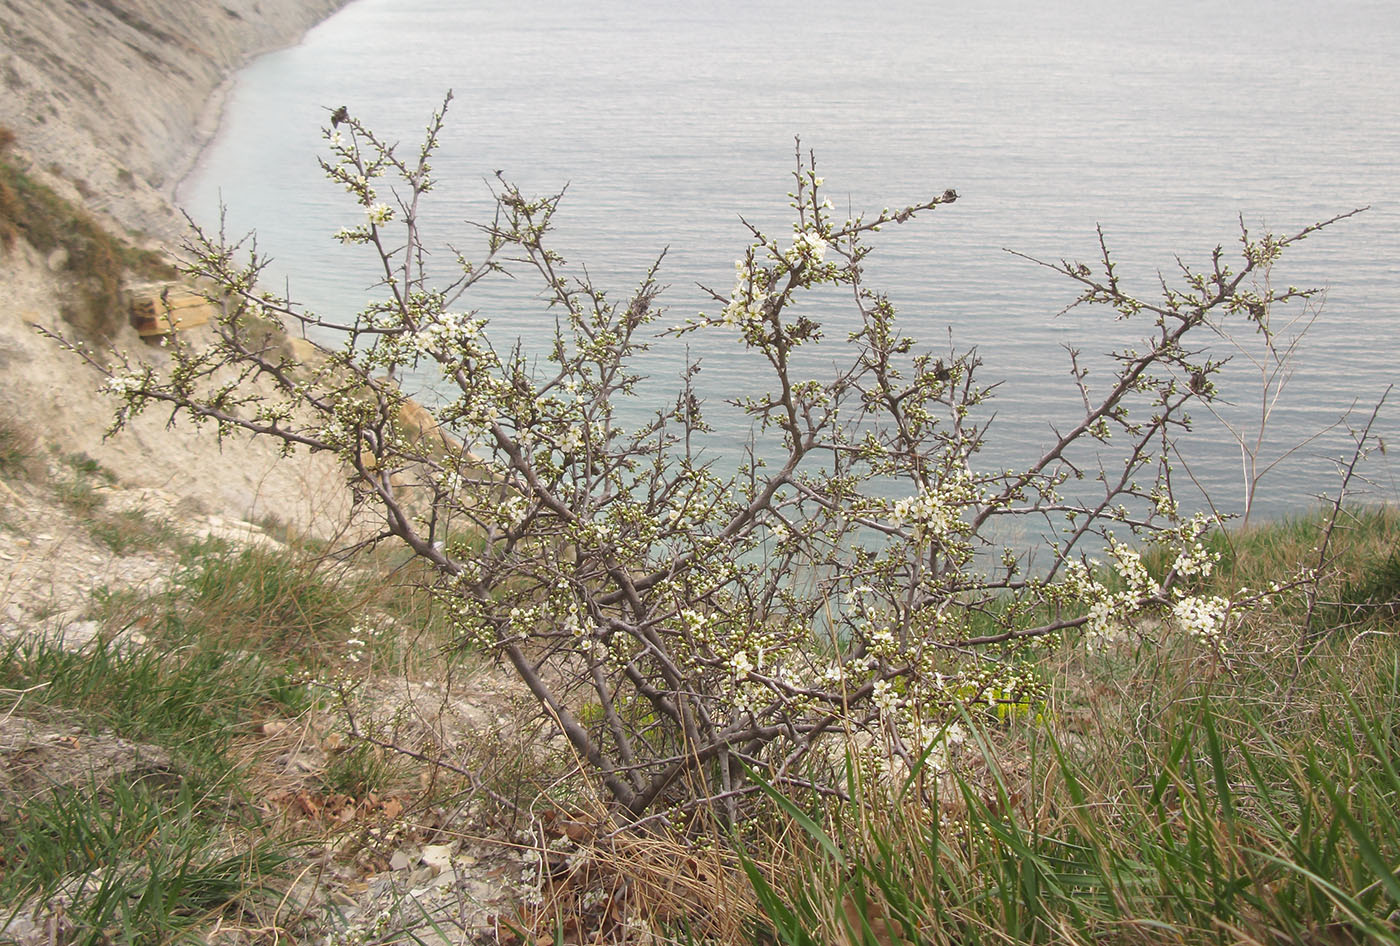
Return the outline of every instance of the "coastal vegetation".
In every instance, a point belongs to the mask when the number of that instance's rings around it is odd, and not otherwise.
[[[446,770],[429,788],[395,762],[358,751],[333,734],[339,684],[357,670],[390,675],[433,653],[443,634],[412,589],[399,586],[390,563],[338,566],[313,544],[240,546],[216,539],[196,539],[149,515],[109,513],[98,488],[106,472],[83,457],[59,458],[64,474],[49,479],[37,473],[48,460],[30,437],[10,437],[6,479],[45,493],[89,523],[93,539],[124,554],[145,548],[173,558],[165,587],[97,589],[81,623],[97,629],[86,642],[70,633],[18,635],[0,647],[0,692],[10,766],[0,784],[0,936],[83,944],[184,942],[218,927],[247,931],[247,942],[260,941],[258,931],[325,929],[326,915],[315,898],[287,899],[313,845],[336,842],[385,822],[384,811],[421,821],[434,804],[463,790]],[[363,631],[370,621],[397,621],[414,631],[390,638]],[[342,849],[370,863],[362,842]],[[20,526],[6,517],[7,533]]]
[[[659,264],[617,302],[549,248],[560,195],[530,198],[499,176],[483,251],[440,274],[420,222],[442,113],[409,158],[346,113],[326,133],[325,173],[362,209],[363,222],[336,235],[376,259],[383,279],[363,310],[341,320],[309,312],[258,283],[264,260],[220,235],[196,233],[190,273],[217,286],[223,312],[209,345],[173,336],[160,363],[66,342],[105,375],[119,424],[156,405],[192,421],[339,456],[358,504],[376,508],[384,526],[355,550],[189,545],[166,593],[104,596],[92,612],[106,635],[77,655],[49,640],[14,643],[2,657],[5,693],[159,748],[175,782],[153,775],[133,789],[92,783],[37,796],[0,828],[7,896],[19,904],[65,897],[82,941],[167,941],[217,922],[269,940],[327,929],[282,909],[298,841],[327,825],[289,812],[347,812],[336,855],[370,867],[387,854],[394,824],[440,839],[462,829],[438,814],[457,792],[473,795],[524,853],[519,906],[497,917],[493,935],[518,942],[666,939],[771,942],[1356,942],[1400,936],[1400,830],[1394,717],[1400,678],[1394,635],[1400,584],[1400,520],[1345,503],[1361,459],[1378,446],[1364,417],[1331,503],[1305,519],[1242,530],[1182,507],[1172,471],[1192,410],[1222,397],[1213,338],[1272,340],[1273,328],[1313,295],[1280,279],[1285,251],[1340,217],[1280,236],[1240,231],[1237,247],[1142,294],[1120,281],[1107,243],[1093,263],[1049,262],[1086,305],[1141,330],[1102,370],[1072,351],[1066,375],[1084,410],[1017,470],[984,465],[995,391],[973,349],[922,350],[863,274],[871,239],[957,202],[955,191],[862,216],[835,214],[811,155],[796,153],[790,235],[752,231],[716,306],[660,334],[723,333],[767,371],[766,389],[734,404],[757,431],[739,470],[719,470],[704,451],[713,406],[696,396],[692,363],[660,410],[638,407],[636,358],[661,326]],[[509,666],[546,734],[505,766],[364,724],[365,660],[391,673],[490,658]],[[268,805],[257,797],[265,721],[342,719],[347,739],[315,792]],[[496,343],[470,292],[482,279],[531,277],[560,327],[543,362]],[[406,900],[330,936],[338,943],[465,935],[440,914],[405,916]],[[311,359],[281,341],[280,331],[333,340]],[[1008,525],[1041,535],[1048,559],[1001,538]],[[25,437],[5,436],[5,469],[24,470]],[[404,392],[425,376],[426,416]]]
[[[528,198],[500,177],[480,259],[457,252],[452,271],[438,277],[419,217],[446,108],[432,116],[421,147],[408,159],[343,110],[333,117],[323,169],[365,215],[336,239],[366,248],[382,274],[376,295],[354,316],[325,319],[259,285],[264,260],[217,235],[196,232],[191,274],[217,287],[224,303],[212,346],[172,339],[167,366],[113,352],[101,365],[120,425],[149,407],[341,458],[357,500],[381,509],[384,531],[428,568],[461,643],[506,659],[618,804],[641,820],[665,809],[737,823],[762,770],[786,786],[847,795],[846,773],[828,757],[829,735],[862,732],[873,768],[947,756],[968,706],[987,704],[1015,713],[1039,702],[1044,683],[1034,664],[1069,631],[1105,641],[1149,621],[1207,641],[1224,637],[1243,614],[1307,576],[1285,574],[1223,597],[1195,588],[1214,569],[1209,516],[1182,511],[1173,474],[1178,439],[1190,433],[1192,407],[1211,407],[1222,362],[1209,340],[1253,335],[1269,346],[1275,327],[1314,293],[1281,281],[1276,267],[1288,248],[1336,221],[1311,224],[1286,237],[1242,231],[1234,254],[1217,246],[1203,272],[1186,267],[1154,297],[1136,295],[1120,279],[1106,243],[1096,263],[1045,262],[1078,289],[1078,304],[1141,327],[1137,342],[1111,353],[1106,377],[1091,380],[1091,357],[1071,348],[1066,377],[1083,413],[1049,432],[1037,459],[1021,469],[984,466],[996,384],[983,381],[975,348],[928,352],[901,331],[893,305],[863,281],[872,236],[957,201],[953,190],[902,208],[846,218],[834,212],[812,158],[798,151],[791,192],[792,236],[781,239],[752,227],[730,290],[711,290],[717,309],[660,330],[660,335],[724,334],[768,376],[734,404],[756,432],[739,470],[720,470],[704,449],[713,407],[696,396],[692,361],[673,400],[652,411],[638,405],[636,359],[659,330],[659,261],[629,297],[615,302],[548,246],[559,197]],[[559,327],[545,366],[493,342],[487,318],[469,307],[480,281],[532,275]],[[333,346],[310,360],[277,343],[268,326],[331,338]],[[1034,564],[1024,545],[998,538],[1013,531],[1045,538],[1048,560]],[[428,417],[415,422],[403,382],[415,373]],[[1358,456],[1370,449],[1369,422],[1356,431]]]
[[[1400,600],[1400,520],[1391,509],[1346,511],[1336,522],[1313,620],[1301,588],[1235,626],[1228,641],[1207,642],[1150,626],[1103,645],[1070,635],[1043,656],[1044,698],[1023,713],[971,706],[961,718],[966,752],[936,779],[864,780],[841,802],[791,789],[754,808],[743,829],[708,835],[659,823],[625,833],[569,757],[544,762],[522,744],[513,763],[486,770],[483,755],[441,743],[414,759],[344,735],[341,696],[380,676],[429,679],[443,672],[450,631],[386,559],[341,571],[314,545],[261,551],[172,539],[183,563],[166,592],[101,594],[91,605],[102,636],[76,652],[57,640],[13,641],[0,655],[0,690],[10,717],[63,726],[63,739],[94,744],[117,737],[141,746],[142,763],[116,780],[88,771],[8,799],[0,830],[0,898],[13,916],[61,903],[63,943],[182,942],[218,927],[245,942],[411,942],[437,933],[450,943],[488,934],[401,900],[389,900],[389,919],[340,919],[312,896],[305,868],[327,858],[353,877],[377,875],[400,847],[494,830],[526,867],[510,871],[515,908],[502,907],[498,928],[504,940],[631,941],[644,929],[676,941],[817,943],[1074,942],[1379,942],[1394,939],[1400,828],[1396,821],[1400,658],[1394,646]],[[1319,515],[1206,537],[1222,562],[1201,590],[1222,596],[1309,557],[1327,532],[1330,516]],[[510,798],[540,819],[539,860],[505,827],[523,816],[490,797]],[[327,748],[300,781],[280,761],[298,744]],[[415,635],[365,635],[366,616],[390,614]],[[485,823],[447,818],[486,790]],[[365,731],[381,744],[410,745],[388,727]],[[564,811],[588,832],[548,831]],[[452,769],[490,771],[481,784]]]
[[[755,883],[767,933],[779,942],[1253,943],[1394,942],[1400,853],[1395,715],[1400,662],[1395,646],[1397,520],[1393,510],[1367,510],[1344,516],[1332,550],[1321,610],[1296,593],[1236,626],[1229,641],[1210,646],[1149,628],[1104,647],[1068,646],[1044,666],[1054,681],[1042,706],[1015,719],[968,713],[970,760],[940,780],[931,806],[910,785],[863,785],[861,794],[833,810],[808,798],[780,799],[784,824],[745,866]],[[1257,582],[1312,556],[1328,530],[1326,517],[1309,516],[1243,532],[1215,532],[1210,539],[1223,551],[1220,570],[1207,582],[1218,595]],[[767,867],[777,851],[782,867]]]

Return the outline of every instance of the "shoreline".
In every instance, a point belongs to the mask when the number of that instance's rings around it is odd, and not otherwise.
[[[16,95],[0,98],[0,124],[14,133],[5,161],[113,236],[137,248],[179,254],[189,227],[172,202],[186,172],[217,134],[224,104],[240,70],[262,53],[295,45],[314,27],[348,4],[349,0],[291,0],[275,7],[261,0],[144,0],[144,19],[123,22],[106,5],[52,4],[50,0],[6,0],[21,13],[0,32],[0,71],[14,70]],[[120,436],[108,437],[113,405],[97,393],[105,383],[102,374],[34,330],[36,325],[59,335],[75,331],[66,316],[73,294],[68,253],[36,248],[23,238],[1,252],[0,285],[7,303],[0,307],[0,359],[7,381],[0,393],[0,425],[9,424],[57,456],[84,455],[101,465],[123,489],[149,490],[204,513],[251,520],[269,513],[307,534],[334,535],[344,522],[338,497],[327,497],[316,485],[339,475],[329,458],[306,456],[289,459],[267,444],[246,440],[222,442],[208,430],[153,414],[137,417]],[[102,324],[113,337],[94,345],[160,357],[144,342],[114,302]],[[180,40],[198,36],[201,46]]]
[[[217,138],[222,127],[229,99],[242,73],[261,58],[299,46],[303,43],[309,33],[349,7],[356,0],[334,0],[336,5],[323,16],[299,31],[284,43],[250,52],[208,93],[202,107],[190,123],[191,134],[181,155],[168,170],[168,183],[162,190],[162,196],[175,212],[182,215],[179,199],[185,184],[198,165],[201,157]]]
[[[262,55],[298,45],[312,29],[345,8],[353,0],[288,0],[274,5],[261,0],[143,0],[140,11],[120,12],[109,4],[52,4],[51,0],[7,0],[7,28],[0,32],[0,65],[10,94],[0,97],[0,124],[14,134],[9,152],[62,198],[91,211],[108,229],[157,244],[177,243],[186,226],[176,206],[184,182],[222,126],[225,105],[242,70]]]
[[[193,133],[184,154],[170,170],[169,182],[162,191],[162,196],[176,212],[180,212],[180,193],[205,152],[215,141],[222,126],[229,95],[235,86],[242,71],[259,57],[255,56],[226,77],[211,91],[200,114],[192,124]],[[283,48],[291,48],[295,43]]]

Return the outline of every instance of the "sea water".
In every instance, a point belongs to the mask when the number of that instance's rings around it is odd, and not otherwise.
[[[840,211],[877,212],[957,189],[958,202],[876,235],[866,281],[894,301],[906,330],[936,349],[978,347],[984,381],[999,380],[985,466],[1027,462],[1076,408],[1067,347],[1083,350],[1093,387],[1105,382],[1111,349],[1151,330],[1114,322],[1109,312],[1065,308],[1077,294],[1071,282],[1006,250],[1050,261],[1096,259],[1100,225],[1126,282],[1148,300],[1185,265],[1205,267],[1216,244],[1234,254],[1242,227],[1282,235],[1364,205],[1371,209],[1289,250],[1273,275],[1274,284],[1325,287],[1257,446],[1243,451],[1225,426],[1200,408],[1176,478],[1187,507],[1241,511],[1246,456],[1275,464],[1261,480],[1256,515],[1297,511],[1337,488],[1336,462],[1354,449],[1346,428],[1363,424],[1385,387],[1400,376],[1400,15],[1388,2],[1026,2],[713,2],[357,0],[293,48],[260,58],[237,78],[219,132],[178,195],[195,220],[216,227],[222,202],[231,234],[255,229],[259,248],[273,257],[264,280],[329,318],[345,320],[367,301],[375,274],[362,249],[339,247],[330,235],[364,215],[318,168],[322,128],[341,104],[410,155],[448,88],[454,92],[425,217],[442,278],[452,277],[448,243],[477,257],[484,241],[468,222],[490,219],[489,180],[498,169],[529,194],[566,190],[554,247],[618,299],[666,248],[663,328],[715,305],[699,287],[728,291],[752,223],[787,241],[796,138],[814,154],[828,195]],[[685,356],[701,359],[707,419],[718,428],[707,449],[731,465],[752,424],[724,400],[764,389],[755,361],[736,355],[733,337],[717,332],[659,341],[645,364],[655,391],[673,391]],[[489,318],[498,347],[516,339],[542,359],[556,318],[530,288],[477,291],[464,302]],[[1258,372],[1239,354],[1225,383],[1223,411],[1252,444],[1264,411]],[[806,311],[831,325],[820,356],[835,362],[852,307],[824,297]],[[1397,499],[1395,462],[1376,454],[1363,467],[1370,501]],[[1392,439],[1400,426],[1400,395],[1394,395],[1375,432]],[[633,408],[639,421],[659,403],[652,393]],[[1258,339],[1239,325],[1246,351]]]

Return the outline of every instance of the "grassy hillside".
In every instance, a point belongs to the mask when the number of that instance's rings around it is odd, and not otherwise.
[[[376,918],[326,905],[395,873],[392,852],[485,830],[520,864],[492,882],[517,901],[493,933],[508,941],[634,940],[643,925],[668,939],[772,943],[1346,943],[1389,940],[1400,932],[1400,653],[1394,644],[1400,600],[1400,516],[1389,510],[1356,510],[1334,527],[1319,582],[1287,583],[1266,607],[1232,620],[1228,635],[1210,642],[1139,626],[1106,643],[1068,637],[1041,666],[1047,698],[1032,705],[969,710],[946,757],[924,759],[917,770],[882,774],[861,765],[862,746],[851,747],[850,799],[778,797],[728,845],[690,826],[615,837],[568,759],[480,744],[471,766],[445,746],[356,722],[353,696],[383,679],[434,680],[449,663],[446,632],[394,562],[369,555],[347,569],[315,546],[241,547],[180,539],[157,522],[103,513],[100,469],[73,458],[55,496],[98,526],[108,548],[162,550],[174,557],[169,587],[153,594],[114,589],[90,603],[100,634],[82,650],[51,638],[18,638],[0,650],[0,689],[6,721],[44,728],[77,720],[65,740],[138,746],[142,761],[117,779],[92,772],[11,786],[0,818],[0,902],[13,905],[9,916],[62,916],[63,943],[172,942],[221,928],[247,942],[357,942],[411,942],[407,930],[435,930],[451,943],[483,935],[421,908],[402,890]],[[1224,556],[1211,581],[1220,593],[1267,585],[1316,562],[1323,521],[1313,517],[1212,537]],[[35,480],[34,443],[11,431],[0,437],[6,479]],[[318,762],[290,780],[281,766],[291,739],[321,746]],[[467,830],[459,812],[485,797],[488,819]],[[337,881],[308,886],[307,869],[331,864]]]
[[[895,785],[865,782],[850,802],[834,808],[815,799],[781,801],[787,817],[748,850],[765,917],[761,937],[784,943],[1350,943],[1395,941],[1400,932],[1400,652],[1395,643],[1400,607],[1400,516],[1390,509],[1345,514],[1333,532],[1319,583],[1298,583],[1276,595],[1268,608],[1236,618],[1227,637],[1213,642],[1166,636],[1161,629],[1139,628],[1093,651],[1071,639],[1044,671],[1053,681],[1048,700],[1017,716],[969,713],[957,763]],[[1212,582],[1219,593],[1264,586],[1318,563],[1323,527],[1316,516],[1211,537],[1225,556]]]

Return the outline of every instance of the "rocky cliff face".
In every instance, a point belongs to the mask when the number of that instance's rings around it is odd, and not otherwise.
[[[307,28],[349,0],[0,0],[0,125],[14,133],[4,160],[95,216],[111,233],[147,235],[150,245],[173,244],[183,227],[169,200],[174,185],[213,128],[200,126],[223,82],[254,55],[296,42]],[[324,535],[343,511],[341,475],[330,458],[300,456],[283,463],[273,446],[234,437],[219,445],[212,433],[179,423],[167,430],[167,416],[150,413],[118,437],[104,438],[114,405],[97,391],[102,379],[73,354],[35,332],[36,326],[71,335],[74,329],[60,315],[81,290],[64,250],[38,249],[0,228],[0,426],[27,433],[52,457],[87,454],[117,477],[122,488],[162,490],[173,507],[182,501],[204,511],[243,518],[270,515]],[[123,326],[111,345],[160,361],[164,352]],[[125,313],[113,310],[107,320],[121,327]]]
[[[179,222],[169,207],[170,192],[212,130],[208,116],[211,98],[230,75],[257,54],[294,43],[310,27],[349,1],[339,0],[0,0],[0,123],[16,133],[16,149],[51,186],[127,228],[167,239],[178,234]]]

